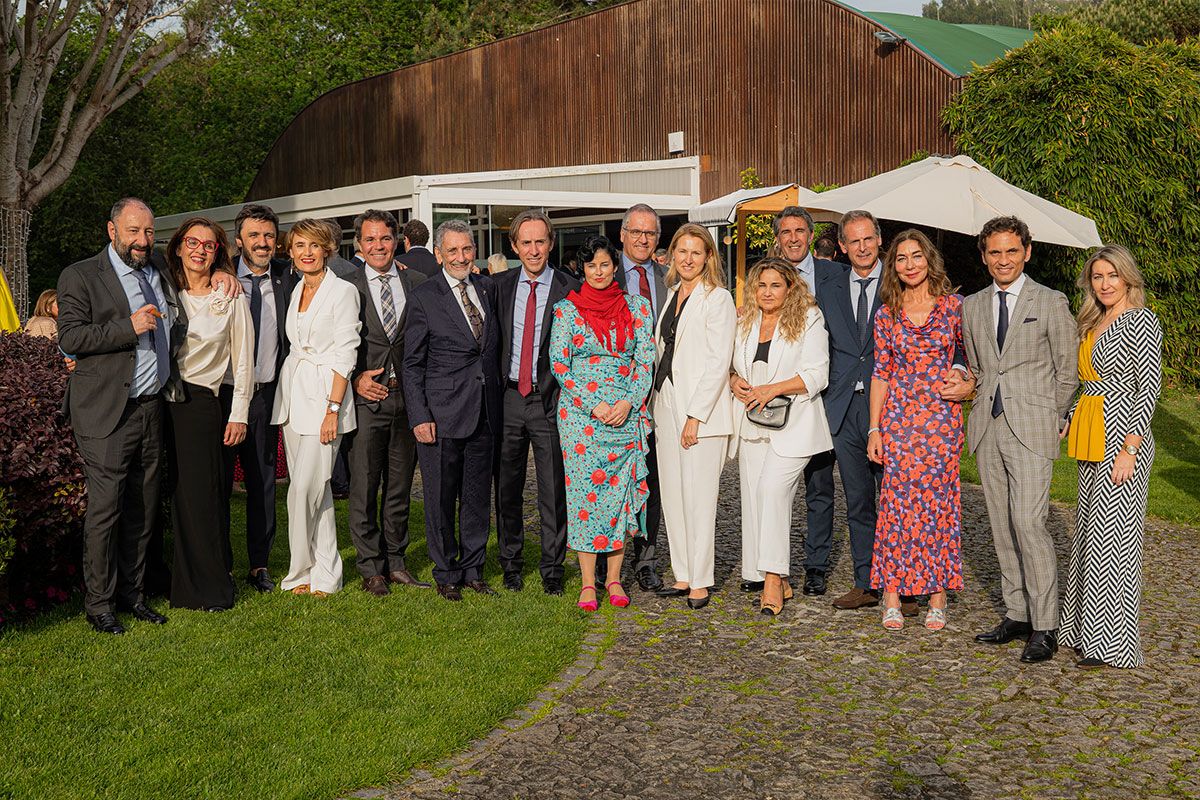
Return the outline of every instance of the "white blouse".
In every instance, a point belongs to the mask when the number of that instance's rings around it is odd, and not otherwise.
[[[248,408],[253,391],[253,331],[248,302],[244,294],[232,300],[216,290],[207,295],[195,296],[186,291],[178,293],[188,316],[187,335],[179,350],[177,361],[182,381],[210,388],[216,395],[225,376],[232,365],[233,385],[233,399],[229,422],[247,423]]]

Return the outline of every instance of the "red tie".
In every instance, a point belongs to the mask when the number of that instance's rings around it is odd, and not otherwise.
[[[534,344],[537,304],[537,281],[524,281],[531,287],[526,306],[518,378],[518,391],[523,397],[527,397],[533,390],[532,369],[534,354]]]
[[[652,302],[652,297],[645,266],[640,265],[636,265],[632,268],[638,273],[639,279],[639,292],[642,297]]]

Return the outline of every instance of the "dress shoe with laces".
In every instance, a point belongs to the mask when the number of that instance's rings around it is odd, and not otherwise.
[[[431,583],[421,581],[416,578],[406,569],[389,571],[387,578],[390,583],[403,585],[415,588],[433,588]]]
[[[438,583],[436,587],[438,594],[448,601],[461,601],[462,597],[461,592],[458,586],[453,584],[446,584]]]
[[[805,578],[802,591],[806,596],[820,596],[825,594],[827,590],[826,574],[824,570],[814,569],[806,569]]]
[[[495,590],[487,583],[482,580],[473,580],[469,581],[465,581],[464,585],[477,593],[484,595],[492,595],[496,594]]]
[[[96,631],[102,633],[116,635],[121,635],[126,632],[124,628],[112,612],[106,612],[96,615],[87,615],[87,620]]]
[[[524,580],[521,572],[506,572],[503,577],[503,584],[505,589],[515,592],[519,592],[523,590],[524,586]]]
[[[261,593],[271,592],[275,589],[276,585],[266,568],[259,568],[250,572],[247,577],[247,584],[257,591]]]
[[[1057,638],[1057,631],[1035,631],[1031,633],[1028,641],[1019,660],[1024,663],[1036,663],[1051,660],[1058,649]]]
[[[852,610],[867,607],[879,606],[880,598],[879,594],[873,591],[855,587],[845,594],[832,601],[833,607],[840,610]]]
[[[128,609],[137,620],[159,625],[166,624],[168,620],[165,616],[156,612],[143,602],[134,605]]]
[[[387,597],[390,593],[387,580],[381,575],[374,575],[363,580],[362,589],[368,593],[378,597]]]
[[[742,580],[739,585],[739,590],[744,593],[749,593],[760,592],[764,587],[766,581],[760,581]]]
[[[1005,617],[995,629],[978,634],[974,637],[977,642],[993,644],[1004,644],[1018,638],[1028,636],[1032,630],[1029,622],[1021,622]]]
[[[646,566],[638,569],[635,575],[639,586],[643,591],[654,592],[662,588],[663,582],[653,568]]]
[[[561,596],[565,592],[562,578],[547,578],[543,580],[543,592],[548,595],[555,596]]]

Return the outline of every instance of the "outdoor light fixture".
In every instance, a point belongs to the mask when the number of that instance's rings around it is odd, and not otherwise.
[[[889,52],[904,43],[906,39],[889,30],[876,30],[873,34],[876,39],[879,40],[885,52]]]

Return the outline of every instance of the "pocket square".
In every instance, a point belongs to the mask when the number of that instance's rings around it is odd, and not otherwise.
[[[1024,324],[1025,323],[1037,322],[1037,318],[1033,317],[1029,317],[1024,320]]]

